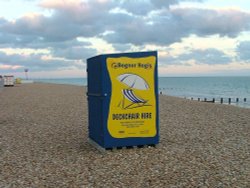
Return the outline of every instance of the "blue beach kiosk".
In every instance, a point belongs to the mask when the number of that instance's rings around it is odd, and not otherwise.
[[[152,51],[148,52],[123,53],[117,54],[106,54],[93,57],[87,59],[87,66],[88,88],[87,94],[88,98],[88,106],[89,114],[88,118],[89,124],[89,137],[90,141],[99,147],[106,149],[121,147],[128,147],[148,145],[154,145],[159,143],[158,86],[157,53],[156,51]]]

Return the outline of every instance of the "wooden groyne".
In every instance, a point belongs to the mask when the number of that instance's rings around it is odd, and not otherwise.
[[[245,102],[243,103],[247,102],[247,98],[241,98],[243,99],[237,98],[219,98],[219,100],[217,99],[216,101],[216,98],[212,98],[211,100],[206,99],[208,98],[200,99],[202,98],[197,98],[197,102],[198,101],[203,102],[214,103],[227,104],[236,103]],[[189,98],[192,100],[196,100],[194,97]]]
[[[232,104],[232,103],[236,104],[241,103],[245,103],[247,102],[247,98],[231,98],[233,97],[227,98],[222,98],[224,97],[218,98],[211,98],[209,99],[205,97],[206,98],[202,98],[198,97],[197,98],[193,97],[184,97],[185,99],[196,100],[202,102],[213,103],[228,104]],[[160,95],[164,94],[161,90],[161,88],[159,93]]]

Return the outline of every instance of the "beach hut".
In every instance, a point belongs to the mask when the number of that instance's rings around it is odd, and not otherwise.
[[[14,86],[14,81],[15,83],[14,76],[13,75],[4,75],[4,86]]]
[[[87,60],[88,92],[87,90],[89,117],[89,137],[92,144],[103,147],[102,148],[130,147],[146,145],[153,145],[158,144],[159,140],[158,99],[158,87],[157,64],[157,52],[151,52],[124,53],[118,54],[106,54],[93,57]]]
[[[16,78],[15,80],[15,84],[21,84],[22,83],[22,79],[20,78]]]
[[[1,74],[0,77],[0,90],[3,89],[4,85],[4,80]]]

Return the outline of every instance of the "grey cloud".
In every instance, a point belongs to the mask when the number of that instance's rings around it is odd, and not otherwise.
[[[52,70],[59,70],[68,69],[72,67],[79,67],[79,63],[78,65],[75,61],[57,60],[53,59],[46,60],[41,57],[45,54],[32,54],[28,56],[16,54],[14,55],[8,55],[2,52],[0,52],[0,64],[7,65],[18,66],[22,66],[22,68],[19,69],[23,71],[23,67],[24,67],[28,68],[33,71]]]
[[[169,8],[170,5],[177,4],[182,1],[184,0],[151,0],[151,2],[155,7],[159,8],[163,8],[164,7]]]
[[[29,48],[31,43],[36,43],[38,39],[38,37],[25,35],[20,35],[8,33],[1,33],[0,31],[0,47],[5,48],[24,48],[28,47]],[[34,48],[33,45],[32,48]]]
[[[192,60],[194,60],[196,64],[219,65],[217,64],[230,64],[228,63],[232,62],[232,57],[227,56],[226,54],[221,51],[216,49],[210,48],[211,49],[199,50],[191,50],[190,52],[182,54],[176,57],[166,56],[168,57],[163,58],[159,58],[159,61],[162,61],[161,65],[188,65],[187,62],[187,61]]]
[[[162,9],[169,9],[170,7],[170,5],[174,5],[177,4],[181,2],[190,1],[198,2],[202,2],[204,0],[147,0],[149,1],[141,0],[122,0],[120,5],[119,6],[124,9],[128,12],[136,15],[140,15],[144,16],[153,11],[156,11]]]
[[[37,49],[41,49],[60,48],[58,49],[73,47],[81,47],[85,46],[86,47],[91,45],[91,43],[89,42],[85,42],[79,41],[76,39],[69,40],[65,41],[50,41],[46,40],[42,37],[34,36],[23,35],[15,34],[4,33],[0,33],[0,48],[28,48]]]
[[[0,47],[15,48],[19,48],[40,49],[47,49],[51,51],[51,55],[55,57],[59,57],[71,60],[80,60],[85,59],[94,55],[97,53],[96,49],[90,48],[91,43],[87,42],[81,42],[75,39],[73,40],[61,42],[51,42],[45,41],[41,38],[29,36],[14,35],[10,34],[1,35],[1,32],[0,35]],[[11,58],[12,58],[16,56],[11,56]]]
[[[79,41],[76,39],[64,41],[60,42],[62,41],[48,42],[50,41],[40,41],[44,39],[39,39],[34,42],[30,44],[29,43],[29,47],[34,48],[41,48],[58,49],[72,48],[77,47],[87,47],[91,45],[91,44],[92,43]]]
[[[218,34],[222,36],[236,37],[241,31],[248,30],[250,29],[250,14],[243,12],[235,10],[216,10],[202,9],[188,8],[183,9],[175,9],[171,10],[173,17],[178,20],[179,24],[184,28],[187,28],[190,33],[194,33],[201,36],[208,35]]]
[[[162,67],[170,65],[182,65],[185,64],[176,57],[170,56],[165,56],[163,57],[161,56],[158,58],[159,66]]]
[[[48,38],[50,40],[66,40],[71,39],[76,36],[87,36],[85,37],[94,36],[101,32],[101,28],[105,28],[106,24],[110,25],[113,18],[111,17],[117,17],[117,15],[110,16],[109,11],[113,8],[120,6],[123,8],[127,7],[128,10],[133,10],[133,8],[140,11],[149,4],[151,5],[155,4],[159,4],[158,1],[152,1],[153,3],[143,0],[145,1],[124,1],[120,4],[111,1],[107,3],[100,3],[97,1],[89,1],[87,5],[86,2],[83,2],[77,6],[58,6],[40,5],[46,8],[50,8],[54,10],[54,14],[50,17],[47,17],[42,15],[38,15],[31,17],[23,17],[18,19],[14,22],[9,22],[4,25],[3,29],[9,32],[17,34],[28,35],[39,35],[42,37]],[[162,4],[171,4],[177,1],[159,1]],[[120,22],[125,21],[119,16]],[[149,11],[153,9],[150,5]]]
[[[117,51],[121,52],[125,52],[131,49],[132,45],[131,47],[131,44],[112,44],[112,45],[115,49]]]
[[[41,15],[39,16],[34,16],[34,18],[24,17],[16,20],[16,22],[9,22],[4,24],[0,26],[0,31],[18,35],[43,37],[45,40],[50,41],[62,41],[71,40],[80,35],[81,26],[76,24],[72,23],[72,20],[67,19],[64,17],[60,17],[60,20],[57,16],[53,17],[46,17]]]
[[[4,46],[7,44],[11,44],[9,43],[17,42],[13,35],[5,33],[0,33],[0,46],[6,47]]]
[[[92,37],[99,36],[111,43],[119,43],[124,44],[129,43],[137,45],[148,44],[152,44],[167,45],[179,41],[184,37],[194,34],[201,36],[205,36],[217,34],[224,36],[234,37],[243,31],[249,30],[250,18],[250,14],[235,10],[217,10],[186,8],[180,8],[170,9],[172,8],[160,9],[155,7],[164,7],[170,4],[175,4],[181,1],[176,0],[164,1],[140,1],[108,1],[108,3],[100,3],[96,1],[89,1],[87,5],[86,2],[76,6],[63,7],[54,5],[43,5],[44,7],[53,9],[54,13],[49,17],[41,15],[37,15],[33,17],[23,17],[13,22],[0,21],[0,32],[9,34],[22,36],[37,37],[36,42],[40,43],[45,42],[60,42],[73,40],[77,37]],[[133,11],[134,7],[137,11],[144,10],[137,7],[144,7],[146,13],[148,10],[160,10],[149,16],[145,15],[130,15],[122,13],[110,13],[110,10],[118,6]],[[106,31],[114,31],[106,35],[101,35]],[[39,41],[40,37],[44,40]]]
[[[167,45],[175,42],[179,42],[183,37],[187,37],[192,34],[195,34],[199,36],[206,36],[218,34],[221,36],[236,37],[240,32],[244,31],[248,31],[250,28],[250,14],[244,12],[233,10],[223,11],[225,10],[210,10],[190,8],[174,9],[161,11],[146,19],[141,17],[135,18],[131,23],[121,24],[116,25],[114,32],[107,35],[103,37],[107,40],[112,43],[132,43],[137,45],[148,44],[146,43],[152,44]]]
[[[232,60],[231,58],[221,51],[220,50],[209,48],[211,49],[199,50],[194,50],[189,54],[184,54],[179,57],[182,60],[194,59],[195,60],[197,64],[208,64],[212,65],[217,64],[227,64],[231,62]]]
[[[121,2],[120,7],[124,9],[128,12],[136,15],[145,15],[147,14],[154,9],[154,8],[153,4],[149,1],[141,0],[124,0],[126,1],[122,1],[122,4]]]
[[[236,50],[238,54],[239,59],[242,60],[249,62],[250,62],[250,41],[243,41],[245,42],[241,42],[237,47],[237,50]]]
[[[169,7],[170,5],[177,4],[181,2],[202,2],[205,0],[150,0],[153,5],[154,3],[154,6],[162,8],[163,7]]]
[[[0,22],[0,32],[16,35],[29,36],[33,36],[41,38],[48,42],[54,42],[72,40],[78,37],[92,37],[97,36],[106,31],[112,29],[113,25],[122,22],[128,22],[134,18],[130,16],[123,14],[112,14],[108,12],[115,7],[116,3],[98,3],[98,1],[89,1],[88,4],[83,2],[77,6],[57,6],[55,5],[51,7],[49,5],[45,6],[44,4],[44,8],[52,8],[55,12],[49,17],[42,15],[35,15],[31,17],[25,16],[18,19],[13,22]]]
[[[104,35],[104,39],[111,43],[131,43],[136,45],[151,44],[157,44],[164,45],[169,44],[180,41],[182,37],[190,35],[189,34],[184,26],[179,23],[177,19],[173,18],[171,14],[168,10],[165,10],[164,13],[155,15],[154,17],[147,20],[143,18],[137,18],[133,20],[129,23],[121,24],[116,25],[114,31],[116,31],[105,36]],[[153,23],[147,23],[147,21]]]
[[[40,32],[44,32],[45,27],[44,26],[45,20],[45,16],[39,15],[37,15],[33,17],[27,17],[27,16],[19,18],[20,19],[15,20],[15,22],[9,21],[10,22],[0,23],[0,31],[3,32],[7,32],[12,34],[29,35],[37,35],[39,31]]]
[[[59,48],[52,49],[52,54],[56,57],[61,57],[66,58],[72,60],[84,60],[97,54],[97,51],[95,49],[82,47],[69,47],[71,48],[57,49]]]
[[[7,23],[8,21],[2,17],[0,17],[0,25]]]

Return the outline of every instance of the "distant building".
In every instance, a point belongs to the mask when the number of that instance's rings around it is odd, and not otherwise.
[[[4,86],[4,80],[1,74],[0,77],[0,88],[1,90]]]
[[[15,82],[14,77],[13,75],[4,75],[4,86],[14,86],[14,80]]]

